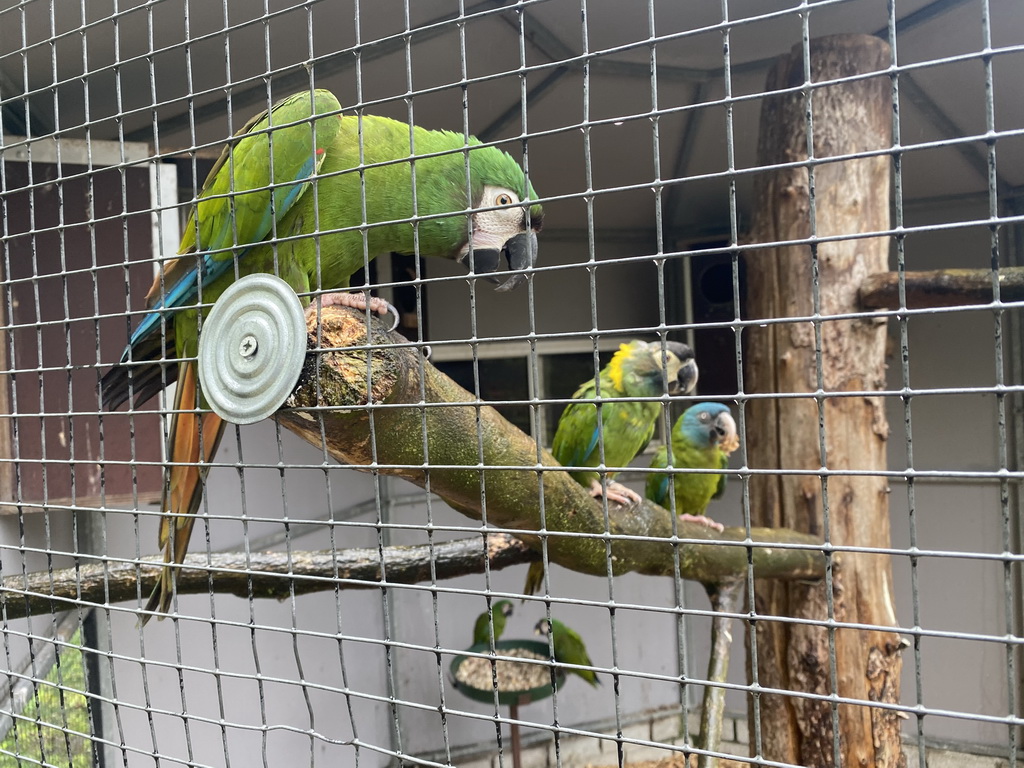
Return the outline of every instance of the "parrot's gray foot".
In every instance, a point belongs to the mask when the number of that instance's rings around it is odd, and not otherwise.
[[[591,482],[590,493],[594,498],[600,498],[604,496],[610,501],[623,505],[630,505],[639,503],[643,500],[640,495],[631,489],[617,482],[609,481],[607,485],[607,492],[602,486],[601,481],[595,480]]]
[[[332,306],[348,307],[365,311],[368,307],[372,312],[382,315],[391,314],[395,318],[388,330],[393,331],[399,324],[400,316],[397,308],[382,298],[370,296],[366,293],[340,292],[333,292],[318,296],[316,300],[320,303],[321,308]],[[315,303],[311,303],[306,311],[315,311]]]
[[[725,530],[723,525],[704,515],[700,515],[680,514],[678,517],[681,522],[686,522],[697,523],[703,525],[719,532]]]

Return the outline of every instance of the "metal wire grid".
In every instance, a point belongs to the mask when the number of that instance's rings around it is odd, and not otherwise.
[[[357,763],[392,757],[412,764],[444,765],[458,762],[460,744],[454,742],[449,724],[459,720],[495,723],[494,748],[508,749],[502,727],[511,721],[495,706],[493,710],[473,711],[453,693],[445,677],[445,659],[458,650],[446,641],[442,604],[445,598],[471,598],[476,609],[461,617],[467,627],[483,602],[519,596],[486,570],[482,586],[458,587],[435,578],[425,585],[389,582],[385,573],[378,593],[381,627],[353,630],[346,598],[335,592],[336,629],[312,629],[301,598],[293,596],[285,609],[289,616],[260,619],[260,604],[250,601],[241,614],[210,598],[209,614],[212,619],[187,615],[156,630],[174,638],[170,656],[147,654],[146,646],[162,642],[151,633],[119,634],[118,618],[131,617],[135,606],[97,606],[107,619],[89,652],[109,672],[98,685],[85,692],[95,712],[111,713],[116,722],[91,735],[116,765],[145,757],[159,760],[187,760],[191,765],[209,760],[193,752],[193,739],[201,741],[207,732],[220,732],[224,763],[249,761],[232,749],[238,733],[259,736],[258,752],[265,766],[275,753],[269,741],[282,731],[308,739],[311,765],[318,746],[336,746]],[[758,470],[745,462],[729,473],[741,482],[745,519],[749,525],[747,481],[757,473],[819,476],[826,491],[829,477],[858,474],[881,475],[906,484],[910,545],[882,550],[826,544],[826,552],[871,552],[908,560],[911,582],[912,621],[899,632],[912,640],[914,698],[919,704],[882,705],[908,714],[914,721],[919,765],[926,765],[926,718],[948,718],[1007,727],[1004,746],[1011,765],[1017,765],[1020,553],[1014,527],[1020,524],[1014,495],[1022,476],[1018,457],[1010,457],[1013,423],[1021,408],[1007,409],[1006,398],[1020,398],[1020,349],[1006,345],[1003,325],[1019,323],[1020,303],[1000,301],[998,280],[993,281],[996,299],[989,304],[953,308],[855,313],[849,316],[893,320],[899,332],[900,369],[898,384],[880,392],[828,392],[823,388],[820,355],[817,376],[819,389],[811,394],[822,408],[825,398],[878,395],[903,402],[906,466],[883,473],[823,468],[820,470]],[[547,137],[582,131],[586,176],[584,188],[543,198],[544,203],[584,202],[587,263],[540,265],[534,270],[534,282],[586,269],[588,272],[590,324],[595,331],[548,332],[539,323],[533,282],[526,288],[529,332],[481,336],[476,324],[476,281],[470,281],[471,325],[465,339],[429,340],[432,347],[471,345],[478,404],[530,406],[535,428],[539,431],[539,407],[567,402],[564,399],[544,397],[542,383],[533,375],[529,399],[486,400],[481,397],[478,347],[486,343],[515,342],[527,346],[533,372],[545,343],[578,339],[591,344],[596,372],[602,331],[598,313],[598,273],[622,265],[653,264],[658,272],[658,322],[627,329],[637,335],[686,332],[698,327],[730,328],[736,336],[739,420],[742,428],[745,404],[759,397],[796,397],[797,395],[759,395],[742,392],[741,332],[752,324],[809,322],[820,330],[821,315],[756,322],[739,319],[713,324],[668,322],[665,265],[685,254],[664,239],[666,199],[679,190],[678,174],[662,178],[660,121],[679,114],[694,118],[701,110],[720,107],[726,113],[726,169],[686,176],[688,182],[727,181],[729,246],[705,251],[727,255],[732,261],[733,297],[739,298],[738,260],[748,249],[765,247],[766,243],[743,244],[737,185],[765,167],[743,167],[736,161],[734,111],[748,103],[759,101],[763,93],[733,94],[730,37],[745,26],[797,14],[805,42],[812,36],[812,18],[832,6],[857,4],[839,1],[798,5],[730,20],[730,2],[722,0],[722,22],[671,34],[657,34],[657,13],[653,1],[646,6],[648,38],[625,45],[591,48],[587,31],[597,12],[582,1],[581,51],[553,62],[528,64],[528,27],[531,10],[542,10],[545,2],[517,3],[519,106],[510,110],[520,121],[524,166],[530,172],[528,148]],[[815,248],[818,244],[852,237],[889,237],[894,243],[898,270],[906,269],[906,240],[916,235],[982,228],[990,231],[993,275],[1009,258],[1019,263],[1019,241],[1008,245],[1000,240],[1001,231],[1017,231],[1024,218],[1017,206],[1007,213],[996,159],[997,142],[1010,142],[1024,134],[1024,128],[996,127],[993,62],[1024,53],[1024,45],[993,47],[990,3],[975,3],[981,15],[984,40],[978,50],[906,64],[900,62],[897,44],[905,30],[940,15],[958,3],[934,3],[904,18],[897,4],[891,4],[885,36],[889,40],[896,64],[891,71],[895,109],[893,147],[880,151],[851,154],[849,159],[882,154],[892,158],[895,174],[895,226],[883,232],[815,237],[803,243]],[[276,426],[271,458],[249,459],[254,450],[248,445],[243,453],[243,433],[235,431],[234,460],[219,459],[214,466],[239,472],[242,543],[247,553],[257,550],[257,531],[271,527],[290,554],[297,538],[291,531],[308,526],[309,531],[328,534],[331,549],[342,549],[362,533],[380,550],[415,533],[432,543],[437,536],[481,533],[479,525],[451,523],[442,506],[427,493],[396,496],[393,482],[375,472],[370,483],[370,520],[338,519],[339,494],[325,460],[295,461],[288,453],[286,439]],[[66,343],[67,365],[44,365],[42,333],[48,326],[66,330],[73,324],[68,305],[67,280],[86,275],[94,284],[107,269],[97,263],[75,270],[61,257],[64,319],[38,320],[28,326],[36,330],[37,364],[16,365],[12,320],[8,319],[8,375],[67,374],[68,407],[53,410],[40,398],[38,411],[19,409],[14,390],[11,405],[14,455],[5,461],[16,468],[38,465],[44,475],[42,499],[25,498],[16,487],[17,521],[0,553],[6,553],[9,573],[13,567],[24,576],[44,562],[45,569],[66,557],[76,562],[136,562],[151,546],[152,537],[142,530],[158,512],[144,508],[137,496],[127,514],[101,498],[98,503],[78,504],[73,471],[70,502],[54,504],[47,495],[46,469],[63,463],[75,467],[76,459],[62,461],[46,456],[45,434],[38,458],[20,454],[17,429],[18,419],[68,418],[74,416],[113,420],[94,407],[79,408],[71,391],[71,340]],[[609,739],[617,745],[615,759],[621,762],[626,746],[661,746],[660,742],[627,734],[637,701],[618,695],[619,684],[646,680],[687,690],[705,685],[701,674],[693,674],[687,648],[695,641],[690,625],[713,614],[702,606],[691,604],[680,578],[673,580],[672,605],[623,598],[617,580],[607,578],[607,599],[589,599],[572,593],[545,595],[545,612],[554,613],[559,607],[590,608],[608,613],[611,664],[594,666],[606,679],[616,680],[610,733],[583,719],[571,725],[563,715],[568,704],[572,716],[571,691],[555,696],[550,721],[523,718],[522,725],[553,734],[560,764],[572,764],[558,749],[573,735]],[[184,5],[185,40],[166,49],[183,51],[190,97],[178,123],[188,126],[189,146],[196,150],[218,149],[219,140],[201,141],[196,125],[215,110],[227,115],[229,133],[265,102],[270,91],[262,84],[268,76],[274,79],[274,94],[305,87],[331,72],[339,54],[314,53],[313,3],[305,4],[309,69],[297,73],[292,66],[275,67],[272,62],[272,22],[293,9],[272,11],[265,5],[261,14],[236,25],[224,3],[224,30],[209,35],[190,35],[189,5]],[[55,3],[23,3],[3,12],[20,29],[23,97],[37,100],[53,96],[54,136],[85,136],[86,171],[64,174],[60,144],[56,144],[57,189],[78,177],[91,184],[96,165],[92,156],[92,141],[107,119],[90,119],[89,112],[80,124],[61,123],[57,90],[71,81],[58,73],[56,49],[62,37],[80,36],[87,105],[91,77],[114,73],[118,111],[116,138],[123,142],[133,135],[123,127],[139,110],[125,107],[126,93],[138,86],[118,76],[120,68],[145,63],[149,67],[148,104],[141,112],[153,115],[153,127],[136,132],[139,138],[151,129],[154,143],[152,159],[162,156],[161,135],[177,124],[157,119],[158,108],[181,106],[177,100],[160,102],[152,56],[120,57],[119,23],[128,21],[137,8],[114,10],[107,18],[88,21],[84,4],[81,8],[81,26],[59,34]],[[998,467],[995,470],[914,468],[912,403],[923,398],[994,395],[997,404]],[[911,385],[910,325],[916,318],[949,317],[980,310],[993,312],[996,382],[985,386],[945,387]],[[960,63],[979,62],[985,71],[985,131],[905,144],[900,136],[900,97],[907,81],[920,70]],[[949,147],[968,154],[984,144],[988,211],[984,215],[932,224],[907,225],[903,198],[903,165],[906,156]],[[1004,632],[966,632],[928,627],[921,619],[919,596],[922,562],[964,560],[999,566],[1003,576]],[[1002,526],[1001,551],[958,551],[955,547],[923,547],[917,542],[918,485],[939,479],[998,483]],[[923,643],[929,640],[972,641],[1004,649],[1007,696],[1005,716],[926,705]],[[363,61],[397,51],[404,58],[407,122],[416,121],[412,100],[451,89],[451,84],[418,89],[414,84],[413,40],[457,28],[460,70],[456,84],[465,91],[508,75],[472,76],[467,68],[470,22],[507,11],[487,3],[461,8],[456,16],[414,25],[409,3],[403,6],[403,31],[364,39],[361,32],[368,7],[355,5],[355,45],[341,52],[353,56],[357,97],[352,110],[391,106],[392,98],[363,98]],[[665,67],[657,52],[669,43],[716,31],[723,39],[723,97],[685,105],[659,103],[659,74]],[[596,129],[622,121],[650,120],[655,164],[653,178],[637,184],[595,185],[590,134]],[[653,253],[598,260],[600,216],[595,211],[595,200],[615,194],[654,190],[656,243]],[[651,110],[607,119],[590,115],[592,77],[611,56],[636,49],[649,51]],[[620,646],[624,630],[618,617],[631,612],[679,619],[680,670],[688,670],[681,686],[679,675],[642,670]],[[582,70],[584,118],[579,123],[538,130],[526,121],[534,109],[531,100],[560,68]],[[41,295],[38,276],[11,277],[6,195],[16,191],[40,191],[53,180],[35,180],[28,161],[29,182],[13,190],[6,182],[9,157],[22,150],[30,161],[35,150],[29,142],[5,137],[0,180],[4,181],[6,303],[13,305],[13,291],[20,284],[33,287],[36,318],[48,298]],[[224,42],[225,82],[229,86],[225,102],[214,102],[209,109],[195,104],[214,91],[192,87],[193,49],[204,42]],[[5,655],[12,680],[37,682],[45,673],[37,669],[13,674],[26,643],[51,643],[58,619],[36,618],[21,623],[5,622]],[[232,64],[240,55],[231,48],[231,35],[227,33],[253,25],[263,30],[266,71],[253,79],[232,77]],[[408,672],[403,652],[435,659],[436,700],[417,700],[403,695]],[[302,476],[308,472],[323,474],[324,515],[305,514],[289,497],[286,474]],[[282,517],[257,511],[259,493],[247,492],[246,471],[280,472],[280,500],[285,526],[281,533]],[[415,641],[405,639],[398,624],[401,597],[421,594],[430,603],[430,624]],[[414,733],[403,723],[419,713],[436,719],[442,746],[430,757],[411,754],[408,745]],[[231,685],[236,682],[255,683],[260,717],[253,723],[231,718]],[[115,55],[113,64],[95,68],[86,51],[91,32],[113,21]],[[371,283],[376,290],[411,286],[418,292],[437,285],[463,283],[464,276],[428,276],[418,272],[409,280],[380,279]],[[305,712],[293,720],[278,722],[268,712],[276,691],[298,690]],[[27,54],[35,47],[52,52],[52,84],[32,87]],[[291,675],[266,671],[267,655],[260,650],[262,642],[277,642],[290,650]],[[130,222],[127,193],[122,186],[121,210],[106,216],[90,204],[86,225],[92,228],[113,222],[126,228]],[[130,520],[136,542],[134,555],[115,555],[107,546],[107,535]],[[370,689],[349,681],[354,674],[365,671],[367,648],[383,669],[384,686]],[[208,553],[215,549],[209,525],[240,520],[236,511],[223,512],[204,503],[202,518]],[[333,681],[321,682],[306,667],[330,647],[339,660]],[[48,13],[51,35],[38,43],[29,43],[27,16],[40,6]],[[99,326],[100,321],[128,316],[133,326],[141,313],[129,287],[130,312],[101,312],[96,287],[93,312],[85,320]],[[178,678],[179,706],[160,702],[150,678]],[[162,462],[137,458],[135,444],[128,459],[99,458],[108,471],[118,465],[133,471]],[[387,744],[359,734],[375,728],[367,725],[367,708],[390,724]],[[331,721],[320,706],[334,707],[343,699],[348,732],[332,736]],[[196,650],[191,625],[208,634],[208,658],[200,663],[187,661]],[[396,508],[417,505],[424,508],[425,522],[400,522],[391,518]],[[33,238],[54,232],[62,243],[64,199],[59,199],[62,224],[36,227],[34,217],[29,221]],[[216,714],[207,716],[199,681],[211,678],[216,699]],[[232,656],[248,645],[254,668],[244,673],[230,668]],[[861,703],[830,694],[783,692],[795,698],[841,703]],[[85,512],[100,521],[95,533],[81,530],[78,516],[65,513]],[[150,50],[156,52],[153,3],[145,7]],[[829,629],[889,629],[830,620],[824,624]],[[159,214],[177,208],[157,198],[156,206],[142,207],[140,214]],[[113,168],[127,170],[135,162],[125,149]],[[147,735],[136,733],[128,722],[139,716],[148,724]],[[752,691],[744,682],[723,686],[745,698]],[[424,313],[417,304],[419,335],[412,345],[422,345]],[[101,357],[98,348],[92,367],[98,373],[111,361]],[[142,688],[122,671],[137,664]],[[811,177],[824,159],[792,164],[808,168]],[[74,609],[82,622],[91,604],[61,606]],[[462,130],[471,133],[468,103],[464,104]],[[4,101],[5,117],[18,108],[19,100]],[[684,714],[694,705],[685,693],[679,699]],[[112,266],[127,276],[129,254],[126,246],[123,265]],[[429,462],[408,469],[443,469],[445,466]],[[201,176],[193,154],[191,164],[194,184]],[[30,137],[33,118],[27,107],[24,123]],[[755,744],[761,739],[757,719],[751,729]],[[801,623],[802,619],[772,617],[772,622]],[[803,93],[821,85],[802,84],[792,90]],[[818,435],[823,452],[826,438],[823,422]],[[167,723],[174,721],[181,729],[171,736]],[[65,529],[55,529],[70,519],[72,529],[69,537]],[[480,313],[486,313],[487,296],[480,296]],[[20,591],[14,585],[8,590],[10,600]],[[745,612],[733,616],[741,622],[751,617]],[[518,532],[494,526],[488,532]],[[399,406],[375,404],[370,411]],[[352,585],[349,580],[339,579],[342,586]],[[904,699],[911,698],[905,682]],[[773,765],[770,760],[755,763]]]

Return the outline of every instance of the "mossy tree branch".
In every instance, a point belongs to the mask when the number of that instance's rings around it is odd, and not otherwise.
[[[679,523],[674,540],[672,514],[649,501],[628,509],[611,505],[606,526],[603,507],[565,473],[551,456],[489,406],[473,404],[473,397],[426,361],[399,336],[389,334],[374,320],[368,342],[365,316],[356,311],[332,307],[323,310],[321,328],[310,325],[309,345],[321,339],[321,351],[309,355],[303,379],[277,419],[285,426],[354,468],[402,477],[441,496],[461,513],[516,532],[515,538],[500,532],[427,546],[385,548],[383,566],[388,583],[414,583],[431,579],[431,565],[439,580],[538,560],[540,537],[542,489],[550,560],[574,571],[605,576],[610,542],[612,572],[672,575],[677,557],[681,576],[713,586],[744,574],[751,561],[757,578],[816,580],[825,573],[819,538],[785,529],[754,528],[746,545],[744,529],[730,528],[719,535],[700,525]],[[317,591],[371,587],[383,579],[378,549],[349,549],[337,552],[221,553],[189,556],[176,577],[178,594],[217,592],[245,597],[278,598]],[[139,577],[163,564],[160,556],[136,562],[88,562],[73,568],[7,577],[0,584],[0,607],[7,619],[66,610],[82,604],[102,605],[139,599]]]
[[[310,348],[322,350],[310,355],[302,382],[277,417],[280,423],[343,462],[371,471],[402,477],[435,493],[460,512],[502,528],[524,532],[519,536],[536,549],[541,538],[528,532],[547,528],[549,560],[577,572],[604,576],[609,566],[608,542],[613,573],[637,572],[650,575],[672,575],[677,557],[682,577],[712,584],[747,572],[749,547],[727,543],[700,543],[712,539],[743,543],[746,531],[735,527],[719,534],[696,524],[678,524],[678,537],[698,542],[672,541],[673,521],[671,513],[648,501],[630,508],[610,506],[606,525],[603,507],[563,471],[553,457],[489,406],[474,403],[474,398],[428,362],[400,336],[387,333],[377,321],[372,322],[369,338],[364,314],[334,306],[322,312],[319,329],[310,318]],[[782,579],[815,579],[825,572],[819,538],[783,529],[752,529],[751,538],[766,545],[749,548],[756,577]]]

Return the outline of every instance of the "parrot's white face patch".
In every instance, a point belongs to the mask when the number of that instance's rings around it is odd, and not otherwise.
[[[481,210],[472,214],[472,237],[473,247],[479,249],[502,249],[507,241],[515,235],[526,230],[526,218],[524,210],[520,206],[490,210]],[[494,206],[518,206],[520,199],[517,193],[506,188],[485,184],[478,208],[490,208]]]

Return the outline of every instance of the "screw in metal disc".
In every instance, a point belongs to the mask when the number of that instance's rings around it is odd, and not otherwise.
[[[292,392],[300,376],[306,353],[306,323],[300,301],[293,290],[284,280],[270,274],[251,274],[236,281],[218,299],[204,320],[200,337],[198,362],[200,382],[205,399],[216,414],[230,423],[249,424],[267,418],[277,411]]]

